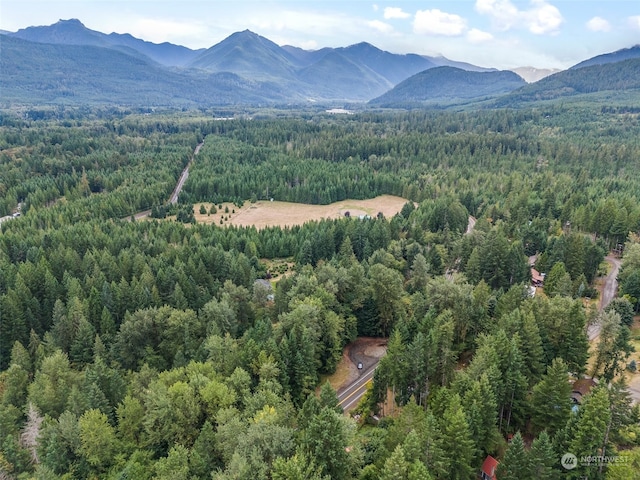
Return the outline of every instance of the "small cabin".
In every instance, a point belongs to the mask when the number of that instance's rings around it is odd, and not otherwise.
[[[482,480],[497,480],[496,473],[497,468],[499,463],[493,456],[488,455],[485,459],[482,465],[480,474],[479,478]]]
[[[531,271],[531,278],[532,286],[537,287],[543,287],[545,274],[539,272],[534,268],[532,266]]]

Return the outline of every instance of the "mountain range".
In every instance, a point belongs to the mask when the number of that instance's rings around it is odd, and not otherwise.
[[[259,105],[324,104],[355,102],[389,107],[428,104],[451,105],[507,97],[506,103],[529,102],[533,99],[586,93],[614,88],[637,89],[636,82],[626,77],[640,78],[634,59],[640,58],[640,46],[589,59],[564,72],[557,72],[522,69],[517,73],[481,67],[444,58],[386,52],[368,43],[310,51],[290,46],[280,46],[268,39],[248,30],[235,33],[208,49],[195,50],[168,43],[157,44],[138,39],[128,34],[106,34],[88,29],[78,19],[60,21],[50,26],[30,27],[1,35],[0,82],[3,103],[109,103],[148,106],[203,106],[245,104]],[[603,72],[617,78],[615,82],[602,81]],[[536,81],[528,86],[523,78]],[[619,65],[627,61],[621,71]]]

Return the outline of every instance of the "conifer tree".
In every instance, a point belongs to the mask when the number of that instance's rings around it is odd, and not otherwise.
[[[474,459],[476,455],[476,448],[473,440],[471,434],[466,416],[461,404],[460,396],[456,393],[451,396],[449,403],[446,408],[441,422],[442,438],[442,445],[443,451],[447,454],[449,462],[447,470],[450,480],[468,480],[474,472]]]
[[[601,455],[606,443],[606,436],[611,414],[609,396],[605,387],[598,387],[585,397],[578,413],[578,419],[572,431],[572,439],[569,445],[569,452],[574,454],[578,458],[588,457]],[[580,464],[571,473],[572,478],[578,478],[591,475],[597,470],[598,465]]]
[[[529,462],[527,453],[525,449],[522,437],[519,430],[513,437],[503,459],[498,465],[496,473],[496,477],[502,480],[533,480],[529,471]]]
[[[570,398],[571,388],[568,380],[569,376],[566,364],[562,359],[558,358],[553,360],[552,364],[547,368],[547,372],[539,383],[534,386],[531,399],[532,421],[533,425],[540,431],[546,428],[552,435],[565,425],[571,408]]]
[[[554,471],[554,466],[558,465],[558,456],[554,450],[549,436],[546,431],[542,431],[533,442],[529,454],[529,471],[533,480],[554,480],[557,476],[557,472]]]

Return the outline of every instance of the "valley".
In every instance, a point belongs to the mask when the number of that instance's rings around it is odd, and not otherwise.
[[[249,30],[237,31],[209,48],[194,49],[90,30],[77,19],[0,34],[0,479],[34,479],[399,480],[471,480],[634,479],[640,470],[640,176],[640,48],[636,46],[587,59],[562,72],[523,70],[538,77],[530,84],[515,73],[434,56],[390,53],[365,42],[314,50],[280,45]],[[478,41],[494,40],[448,15],[450,24]],[[409,18],[401,8],[379,13],[390,22]],[[414,19],[433,18],[439,11],[424,11]],[[591,458],[618,459],[596,465]]]

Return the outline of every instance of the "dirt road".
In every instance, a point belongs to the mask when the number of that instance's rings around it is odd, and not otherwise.
[[[199,152],[204,143],[204,141],[197,145],[191,158],[187,165],[184,169],[172,194],[169,200],[169,204],[173,204],[177,203],[179,195],[182,190],[187,179],[189,174],[189,169],[193,162],[195,157]]]
[[[618,284],[617,279],[620,267],[620,259],[614,256],[610,255],[604,258],[611,265],[611,269],[605,279],[598,307],[599,311],[601,311],[608,306],[615,297],[616,296]],[[594,340],[599,336],[601,328],[600,323],[594,323],[588,327],[587,333],[590,342]]]
[[[181,192],[188,177],[189,169],[193,162],[195,157],[199,152],[204,143],[204,141],[197,145],[190,160],[187,165],[182,172],[174,189],[168,201],[169,204],[176,204],[180,193]],[[127,217],[127,219],[131,219],[132,217],[137,220],[148,217],[151,213],[151,209],[139,212],[131,216]]]

